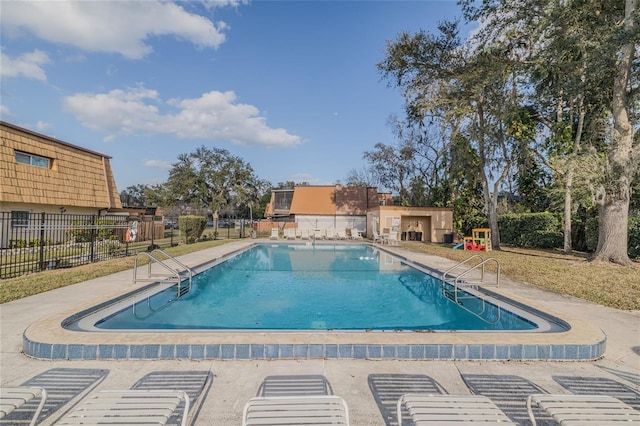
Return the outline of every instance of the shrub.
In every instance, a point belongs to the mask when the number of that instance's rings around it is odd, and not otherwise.
[[[631,258],[640,258],[640,212],[636,212],[635,214],[630,215],[629,219],[628,238],[629,238],[628,245],[628,253]]]
[[[472,235],[472,229],[477,228],[489,228],[487,217],[483,216],[471,216],[463,219],[462,227],[462,231],[466,237]]]
[[[199,240],[206,227],[207,218],[202,216],[189,215],[185,215],[178,218],[178,226],[180,231],[184,232],[186,239],[187,244],[195,243]]]
[[[498,220],[501,243],[513,245],[521,247],[540,248],[550,248],[561,247],[563,243],[563,234],[561,222],[557,216],[547,212],[541,213],[533,213],[505,214],[500,216]]]
[[[25,248],[27,244],[25,239],[12,239],[10,240],[9,241],[9,247],[12,248]]]

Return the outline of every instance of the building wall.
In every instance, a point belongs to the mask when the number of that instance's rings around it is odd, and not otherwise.
[[[110,164],[110,157],[69,144],[1,121],[0,126],[0,190],[0,206],[3,210],[7,204],[23,204],[25,208],[36,209],[43,205],[55,208],[81,208],[92,209],[94,213],[100,209],[121,208],[119,196]],[[49,159],[49,167],[40,167],[16,162],[15,151],[17,151]]]
[[[377,219],[377,232],[382,233],[394,226],[398,226],[400,232],[422,232],[422,237],[421,241],[430,242],[444,242],[444,235],[453,232],[453,209],[447,208],[411,207],[389,206],[380,206],[375,208],[370,209],[367,215],[367,223],[369,236],[373,234],[374,215]]]
[[[319,230],[333,229],[338,230],[346,230],[354,228],[364,232],[366,229],[366,216],[332,215],[296,215],[295,220],[298,229]]]

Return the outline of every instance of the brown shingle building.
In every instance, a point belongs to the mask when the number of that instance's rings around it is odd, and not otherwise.
[[[16,209],[44,211],[59,213],[61,208],[73,213],[92,214],[100,210],[121,208],[119,195],[111,167],[109,156],[92,151],[4,122],[0,122],[0,211],[8,211]]]
[[[44,135],[5,122],[0,120],[0,214],[11,215],[12,227],[19,223],[29,223],[30,215],[41,213],[92,214],[121,209],[121,204],[110,162],[111,157]]]

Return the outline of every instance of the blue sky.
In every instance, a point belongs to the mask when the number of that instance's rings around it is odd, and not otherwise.
[[[168,170],[180,154],[192,152],[200,145],[225,149],[249,163],[259,177],[274,184],[290,180],[318,185],[345,181],[351,170],[364,168],[363,154],[379,142],[396,143],[387,122],[390,115],[402,113],[403,99],[398,91],[388,87],[375,66],[384,58],[386,44],[402,31],[435,30],[438,23],[461,15],[455,1],[250,1],[234,0],[178,2],[144,0],[132,1],[43,1],[19,2],[3,0],[0,5],[1,27],[1,120],[112,156],[111,162],[119,191],[131,185],[163,183],[168,178]]]

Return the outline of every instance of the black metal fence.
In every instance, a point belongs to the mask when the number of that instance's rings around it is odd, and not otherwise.
[[[66,268],[99,261],[132,255],[147,250],[152,246],[163,248],[177,244],[179,240],[179,230],[166,229],[161,217],[147,216],[135,218],[121,215],[84,215],[14,212],[0,212],[0,278],[10,278],[28,273],[51,269]]]

